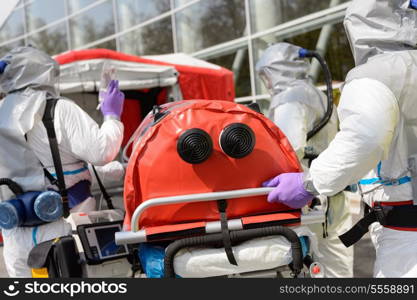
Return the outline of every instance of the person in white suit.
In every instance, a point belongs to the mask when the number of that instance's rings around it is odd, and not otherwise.
[[[44,191],[51,188],[56,188],[45,175],[44,167],[52,176],[56,176],[48,138],[42,119],[45,110],[47,99],[58,98],[55,110],[54,124],[68,195],[70,212],[81,211],[87,212],[95,209],[95,201],[90,192],[91,177],[87,163],[102,166],[112,161],[119,151],[123,137],[123,125],[120,120],[125,96],[119,91],[117,82],[112,82],[105,94],[101,109],[104,116],[104,121],[101,127],[85,112],[71,100],[60,97],[57,88],[59,76],[59,64],[45,53],[32,47],[20,47],[12,50],[0,60],[0,92],[7,94],[0,102],[0,178],[8,178],[19,184],[24,191]],[[18,227],[2,231],[4,242],[3,254],[9,277],[31,277],[31,271],[27,265],[28,254],[36,244],[71,233],[71,226],[61,217],[58,221],[33,227]],[[14,195],[3,185],[0,189],[0,201],[7,201]]]
[[[306,151],[317,155],[327,148],[337,132],[337,116],[334,110],[328,123],[310,139],[307,138],[308,133],[321,121],[327,110],[327,97],[312,82],[308,75],[310,64],[306,59],[300,58],[299,52],[302,48],[286,43],[278,43],[267,48],[260,58],[257,64],[257,71],[271,94],[272,98],[269,110],[269,118],[282,130],[289,140],[299,159],[304,170],[308,170],[311,159],[305,158]],[[353,250],[345,247],[337,237],[352,226],[351,215],[349,209],[349,201],[341,191],[327,200],[327,221],[325,227],[320,224],[310,226],[319,240],[319,251],[322,256],[313,257],[324,266],[324,277],[353,277]]]
[[[318,193],[330,196],[338,193],[347,185],[358,181],[363,199],[369,206],[369,213],[353,228],[341,237],[346,246],[350,246],[360,239],[370,228],[376,251],[376,260],[374,266],[374,277],[417,277],[417,191],[416,187],[417,145],[417,118],[415,84],[417,77],[417,0],[354,0],[346,12],[344,23],[355,61],[356,67],[348,73],[342,93],[338,111],[340,122],[340,130],[327,149],[313,162],[309,171],[303,174],[293,173],[282,174],[275,182],[276,189],[269,194],[270,200],[292,203],[307,203],[313,195]],[[284,186],[291,187],[291,191],[283,191]],[[298,198],[290,195],[297,192]]]

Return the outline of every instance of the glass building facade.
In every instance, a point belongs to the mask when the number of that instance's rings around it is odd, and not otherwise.
[[[342,23],[345,11],[350,1],[338,0],[21,0],[0,29],[0,56],[15,46],[32,44],[52,55],[75,49],[104,48],[115,50],[134,55],[152,55],[179,52],[183,52],[225,67],[233,71],[235,75],[237,102],[257,100],[261,103],[269,97],[256,74],[255,65],[263,50],[270,44],[281,41],[286,41],[311,49],[319,49],[325,56],[331,68],[335,81],[343,81],[349,69],[353,68],[353,61]],[[313,65],[312,74],[320,85],[323,80],[319,70]]]

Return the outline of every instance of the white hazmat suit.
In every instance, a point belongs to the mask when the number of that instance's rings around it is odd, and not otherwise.
[[[417,11],[411,7],[409,0],[355,0],[348,9],[344,23],[357,67],[349,72],[342,93],[338,111],[340,122],[340,131],[330,145],[312,164],[307,181],[311,181],[318,192],[330,196],[342,190],[346,185],[359,181],[364,200],[371,206],[378,204],[393,206],[402,206],[409,211],[413,211],[417,220],[416,206],[413,207],[413,181],[409,160],[417,154],[417,94],[415,90],[417,79],[417,52],[415,48],[417,44]],[[371,236],[376,248],[375,277],[417,277],[417,235],[416,228],[390,228],[374,223],[371,230]]]
[[[7,62],[7,66],[0,76],[0,91],[8,95],[0,103],[0,178],[9,178],[20,184],[24,191],[43,191],[52,186],[44,174],[42,166],[46,167],[52,175],[55,171],[46,130],[42,122],[47,98],[59,98],[55,111],[54,123],[67,189],[84,180],[92,181],[86,164],[103,165],[113,160],[119,151],[123,136],[123,125],[119,120],[108,118],[100,127],[79,107],[73,102],[59,96],[56,86],[59,76],[59,66],[51,57],[32,47],[20,47],[9,52],[2,60]],[[7,270],[10,277],[31,277],[31,272],[26,263],[29,252],[38,243],[71,233],[71,226],[62,219],[55,222],[35,227],[19,227],[9,230],[3,230],[4,246],[3,253]],[[95,199],[91,197],[72,208],[71,212],[95,210]],[[11,199],[13,195],[4,185],[0,190],[0,201]]]
[[[319,154],[327,147],[336,134],[337,130],[337,116],[335,110],[326,126],[315,135],[307,142],[307,134],[324,117],[327,107],[326,97],[320,90],[316,88],[307,76],[310,65],[306,60],[299,58],[299,47],[285,43],[279,43],[267,48],[257,64],[257,70],[272,95],[272,99],[269,111],[269,116],[287,137],[301,162],[304,170],[308,170],[309,160],[304,158],[306,147],[310,153]],[[323,274],[327,277],[353,277],[353,249],[345,247],[337,237],[350,228],[352,224],[348,200],[342,192],[328,199],[327,228],[327,237],[323,236],[323,224],[311,225],[310,227],[314,232],[319,240],[319,251],[323,257],[314,257],[315,261],[321,262],[325,269]]]

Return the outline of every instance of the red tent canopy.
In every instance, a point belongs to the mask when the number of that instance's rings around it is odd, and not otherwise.
[[[147,64],[156,65],[173,66],[179,73],[179,82],[184,100],[198,99],[211,100],[220,100],[233,101],[235,97],[233,75],[231,71],[221,67],[215,68],[211,68],[182,64],[175,64],[164,61],[152,59],[130,55],[106,49],[91,49],[85,50],[71,51],[54,57],[61,65],[83,60],[100,59],[108,59]]]

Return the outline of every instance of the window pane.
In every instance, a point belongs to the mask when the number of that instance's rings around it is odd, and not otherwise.
[[[325,58],[329,66],[334,81],[344,81],[348,72],[355,66],[349,43],[344,30],[343,24],[340,23],[335,26],[329,41]],[[299,45],[306,48],[315,49],[315,48],[321,29],[286,39],[284,40],[287,42]],[[318,79],[318,84],[325,84],[323,72],[320,72],[320,76]]]
[[[31,35],[28,38],[28,43],[33,45],[38,48],[44,51],[50,55],[58,54],[68,50],[67,40],[67,36],[65,23],[60,23],[59,25],[48,28],[44,30]]]
[[[165,12],[170,10],[170,0],[160,0],[156,1],[152,0],[143,0],[139,1],[135,0],[117,0],[117,6],[119,25],[120,31],[127,29],[135,25],[143,22],[159,15]]]
[[[93,49],[101,48],[113,50],[116,50],[116,40],[114,39],[107,41],[89,48],[95,48]]]
[[[33,31],[52,22],[62,18],[65,16],[65,5],[64,1],[60,0],[35,0],[26,6],[26,19],[28,28],[28,32]]]
[[[69,14],[71,14],[93,3],[97,1],[98,0],[67,0]]]
[[[174,0],[174,5],[176,8],[187,4],[195,0]]]
[[[242,97],[251,95],[251,90],[250,73],[249,62],[248,49],[244,48],[230,54],[208,60],[210,62],[215,64],[226,68],[234,72],[235,89],[236,93],[236,97]]]
[[[24,34],[24,18],[23,9],[17,9],[10,15],[0,30],[0,43],[4,42],[13,38],[15,38]]]
[[[122,52],[137,55],[148,55],[172,53],[173,49],[172,26],[170,16],[160,21],[148,25],[126,34],[120,37],[120,48]]]
[[[252,27],[252,32],[262,31],[267,29],[297,18],[328,8],[332,0],[250,0],[250,7]],[[345,2],[348,0],[343,0],[339,2]]]
[[[245,34],[245,12],[244,1],[238,0],[212,0],[208,1],[201,1],[179,12],[176,16],[176,22],[179,50],[188,53],[190,53],[224,42],[241,37]],[[183,1],[177,0],[177,5],[181,5]]]
[[[328,42],[327,52],[325,58],[329,66],[334,81],[344,81],[347,74],[354,66],[354,61],[351,53],[349,44],[342,24],[340,23],[335,25],[334,29]],[[321,29],[311,31],[303,34],[284,39],[283,41],[300,46],[301,47],[314,50],[320,34]],[[272,35],[255,40],[254,43],[254,59],[255,65],[260,56],[267,47],[269,43],[280,42]],[[258,95],[267,93],[257,74],[256,77],[256,87]],[[320,72],[317,84],[320,85],[324,84],[323,72]]]
[[[112,4],[109,0],[106,2],[70,19],[70,28],[71,36],[72,48],[77,48],[100,39],[106,37],[115,33]]]

